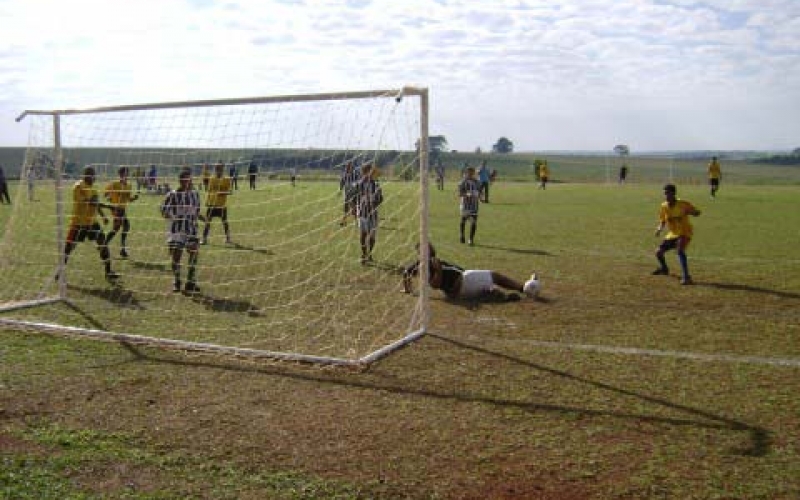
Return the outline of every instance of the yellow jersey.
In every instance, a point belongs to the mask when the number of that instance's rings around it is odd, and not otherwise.
[[[540,178],[545,178],[549,177],[549,169],[547,165],[545,164],[541,164],[539,168],[539,174]]]
[[[708,175],[710,179],[721,179],[721,169],[720,165],[718,161],[712,160],[708,166]]]
[[[118,180],[108,184],[105,189],[105,198],[114,206],[118,208],[125,208],[132,200],[133,196],[131,186],[127,181]]]
[[[231,179],[228,177],[213,177],[209,180],[208,189],[208,193],[206,201],[206,207],[222,208],[226,206],[227,198],[231,191]]]
[[[690,202],[678,199],[673,206],[669,206],[668,202],[664,201],[661,205],[659,213],[659,220],[667,224],[669,231],[665,239],[674,239],[680,237],[691,237],[693,234],[693,227],[691,223],[689,214],[697,210]]]
[[[83,180],[75,183],[73,190],[73,209],[72,213],[71,224],[77,226],[88,226],[95,223],[98,208],[97,204],[99,200],[97,190],[91,185],[86,184]]]

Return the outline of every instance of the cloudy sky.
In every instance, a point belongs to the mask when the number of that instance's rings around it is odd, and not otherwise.
[[[490,149],[499,137],[508,137],[518,150],[608,150],[623,142],[635,151],[702,149],[792,149],[800,146],[800,0],[125,0],[0,0],[0,146],[26,145],[27,125],[13,121],[25,109],[58,109],[169,101],[393,88],[411,84],[431,89],[431,134],[444,135],[454,150]]]

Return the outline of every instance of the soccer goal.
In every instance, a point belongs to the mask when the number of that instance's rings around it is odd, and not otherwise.
[[[412,295],[402,293],[401,269],[427,249],[428,177],[428,90],[405,86],[399,89],[117,106],[75,110],[26,111],[17,119],[29,125],[29,142],[21,177],[35,172],[37,200],[17,195],[0,243],[3,284],[0,288],[0,326],[182,350],[337,365],[367,365],[424,335],[428,323],[427,286]],[[168,223],[161,210],[168,192],[179,187],[179,173],[188,168],[192,173],[192,186],[202,202],[200,213],[206,216],[218,169],[229,179],[230,191],[226,201],[228,234],[218,210],[210,220],[206,244],[199,246],[194,280],[200,291],[174,290],[174,265],[167,241]],[[111,267],[120,277],[109,281],[100,244],[71,236],[75,244],[65,264],[65,244],[76,209],[75,186],[83,180],[86,166],[95,170],[94,185],[101,203],[111,203],[105,198],[109,184],[119,180],[120,169],[125,166],[133,200],[127,206],[128,225],[115,226],[111,210],[105,209],[107,224],[97,215],[105,236],[115,233],[107,245]],[[383,196],[372,258],[363,260],[358,220],[346,210],[341,178],[348,164],[357,171],[373,165]],[[179,270],[186,274],[188,252],[184,252]],[[206,225],[201,219],[197,229],[202,236]]]

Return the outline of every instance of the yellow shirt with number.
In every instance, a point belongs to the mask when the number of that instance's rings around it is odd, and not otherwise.
[[[213,177],[209,180],[208,189],[208,193],[206,201],[206,206],[209,207],[222,208],[226,206],[227,198],[231,190],[231,179],[228,177]]]
[[[693,227],[690,221],[690,214],[696,210],[690,202],[678,199],[673,206],[669,206],[669,203],[665,201],[661,205],[659,213],[659,220],[667,224],[669,231],[665,239],[673,239],[684,236],[690,238],[693,234]]]

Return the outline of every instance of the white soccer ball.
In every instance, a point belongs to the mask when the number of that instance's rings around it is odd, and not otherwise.
[[[541,284],[537,277],[535,273],[534,273],[529,280],[525,282],[523,290],[526,295],[531,298],[536,298],[541,290]]]

